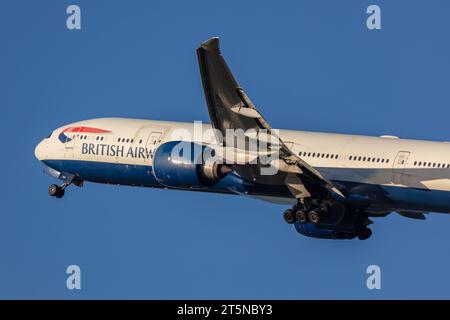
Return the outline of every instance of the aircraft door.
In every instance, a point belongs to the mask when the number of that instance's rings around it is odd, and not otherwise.
[[[151,126],[145,126],[140,129],[137,135],[137,139],[138,145],[140,149],[139,153],[143,152],[144,158],[140,160],[145,164],[151,164],[156,147],[158,146],[161,140],[164,130],[160,128],[156,128]]]
[[[146,145],[147,152],[148,152],[150,156],[151,162],[153,162],[153,156],[155,152],[161,141],[162,133],[162,132],[157,131],[153,131],[149,134]]]
[[[393,163],[392,172],[392,183],[397,184],[405,184],[405,179],[404,175],[403,175],[406,164],[410,154],[410,152],[406,151],[399,151]]]
[[[406,151],[399,151],[394,161],[392,171],[394,172],[392,173],[397,173],[402,174],[403,172],[409,156],[410,154],[410,152]]]

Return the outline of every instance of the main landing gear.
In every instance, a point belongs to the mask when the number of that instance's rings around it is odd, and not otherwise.
[[[321,220],[321,216],[328,214],[328,207],[324,204],[320,206],[311,204],[302,204],[300,203],[296,205],[291,209],[287,209],[284,213],[284,218],[287,223],[290,224],[297,222],[304,224],[309,222],[313,224],[318,224]]]
[[[319,210],[308,210],[310,211],[300,209],[300,210],[295,211],[292,209],[287,209],[284,213],[284,218],[285,220],[288,224],[292,224],[298,221],[299,222],[303,224],[310,222],[310,223],[314,224],[318,224],[320,221],[320,215],[318,211]]]
[[[351,207],[347,205],[330,200],[310,199],[303,199],[291,208],[286,210],[283,215],[285,221],[289,224],[299,223],[304,224],[310,223],[322,230],[331,230],[335,231],[336,235],[342,234],[349,236],[356,237],[361,240],[366,240],[372,235],[372,231],[367,227],[371,222],[363,210]]]

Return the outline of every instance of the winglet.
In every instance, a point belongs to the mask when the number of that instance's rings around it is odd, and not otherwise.
[[[207,51],[220,54],[219,39],[218,37],[213,37],[209,39],[201,44],[201,46],[197,49],[202,49]]]

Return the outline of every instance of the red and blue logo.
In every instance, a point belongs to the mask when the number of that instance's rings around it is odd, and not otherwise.
[[[78,126],[76,127],[69,127],[65,129],[59,134],[58,139],[63,143],[65,143],[71,141],[72,139],[64,133],[91,133],[98,134],[111,133],[111,131],[107,130],[90,127],[82,126]]]

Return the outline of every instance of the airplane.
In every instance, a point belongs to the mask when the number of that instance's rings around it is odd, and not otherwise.
[[[384,217],[394,212],[408,218],[423,220],[429,212],[450,213],[450,143],[402,139],[395,136],[367,136],[273,129],[261,114],[235,79],[222,56],[218,38],[214,37],[201,44],[196,50],[203,87],[211,124],[201,124],[200,130],[197,123],[120,118],[101,118],[70,123],[54,130],[35,147],[35,156],[44,166],[44,171],[52,177],[62,181],[62,185],[52,184],[48,190],[50,196],[61,198],[69,185],[82,186],[85,182],[185,190],[240,195],[290,206],[283,213],[283,219],[302,235],[324,239],[368,239],[373,233],[368,226],[373,223],[371,218]],[[236,145],[236,139],[227,139],[227,132],[244,131],[243,144]],[[251,143],[267,147],[249,151]],[[201,150],[200,154],[191,150]]]

